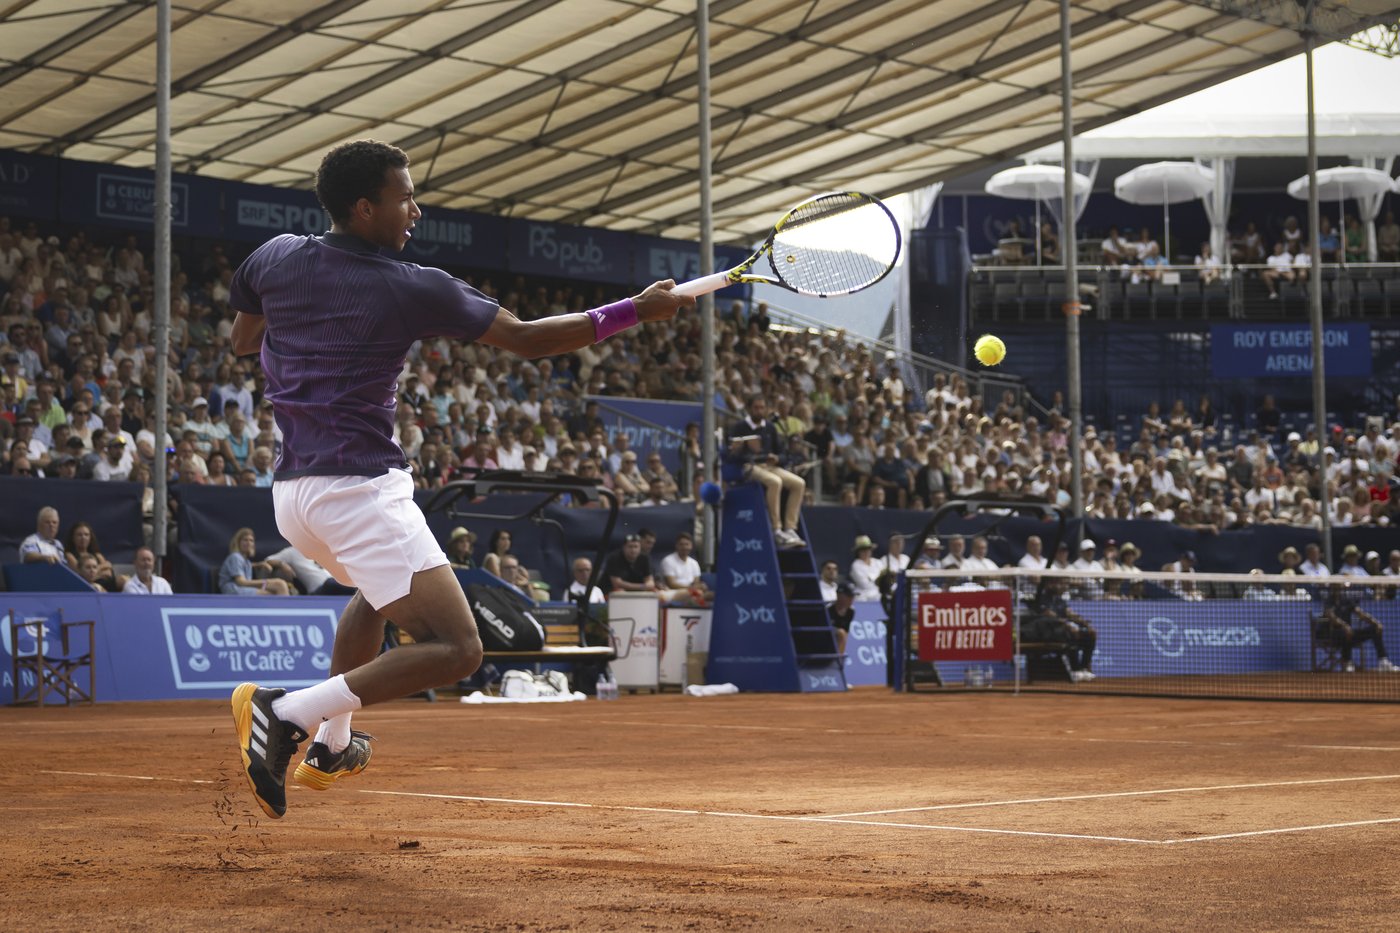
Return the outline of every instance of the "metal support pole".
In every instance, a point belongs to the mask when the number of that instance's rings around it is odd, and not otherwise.
[[[698,165],[700,200],[700,269],[702,277],[714,272],[712,201],[712,164],[710,95],[709,0],[696,0],[696,19],[698,120]],[[715,402],[715,306],[713,293],[699,298],[697,308],[702,324],[702,482],[713,482],[715,478],[716,421]],[[717,508],[708,504],[703,508],[702,561],[706,568],[714,568],[717,551]]]
[[[170,107],[171,70],[170,39],[170,0],[158,0],[156,7],[156,153],[154,215],[154,314],[153,323],[155,355],[154,442],[152,536],[151,546],[158,559],[167,554],[167,455],[164,440],[168,430],[168,387],[171,263],[171,186]]]
[[[1071,39],[1070,7],[1069,0],[1060,0],[1062,91],[1062,136],[1064,167],[1064,196],[1061,247],[1064,254],[1066,295],[1063,306],[1066,322],[1068,400],[1070,425],[1069,442],[1071,465],[1071,509],[1073,518],[1083,517],[1082,409],[1079,334],[1080,312],[1077,255],[1075,174],[1073,156],[1073,145]]]
[[[1326,453],[1327,439],[1322,296],[1321,282],[1323,273],[1318,234],[1320,227],[1320,208],[1317,178],[1318,164],[1316,145],[1313,57],[1317,37],[1311,29],[1311,14],[1309,14],[1309,27],[1305,34],[1307,89],[1307,168],[1309,180],[1308,219],[1312,273],[1309,279],[1309,300],[1312,342],[1312,387],[1314,419],[1318,444],[1319,480],[1319,509],[1321,520],[1322,549],[1325,561],[1331,566],[1333,559],[1330,508],[1327,480],[1328,457]]]

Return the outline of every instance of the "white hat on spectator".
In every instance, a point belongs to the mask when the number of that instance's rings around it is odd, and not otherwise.
[[[203,397],[196,397],[193,401],[191,407],[193,408],[204,407],[208,407],[208,401]]]
[[[1301,436],[1298,432],[1294,431],[1289,433],[1286,438],[1287,442],[1301,441]]]
[[[1139,509],[1139,512],[1144,514],[1155,513],[1155,507],[1151,501],[1142,503]]]
[[[1080,551],[1095,549],[1097,545],[1092,539],[1084,539],[1080,545]]]

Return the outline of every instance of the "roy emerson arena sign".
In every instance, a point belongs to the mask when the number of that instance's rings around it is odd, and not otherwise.
[[[1013,614],[1010,590],[988,590],[986,591],[921,593],[918,600],[918,643],[920,661],[1009,661],[1013,655]]]
[[[1215,325],[1211,327],[1211,351],[1212,373],[1215,378],[1310,377],[1312,372],[1312,334],[1308,324],[1263,324]],[[1323,331],[1324,367],[1326,377],[1369,377],[1372,372],[1372,360],[1370,326],[1364,323],[1327,323]]]

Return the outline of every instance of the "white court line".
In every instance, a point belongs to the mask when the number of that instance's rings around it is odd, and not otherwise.
[[[1396,823],[1400,823],[1400,818],[1375,819],[1261,830],[1165,840],[1161,843],[1167,845],[1238,838],[1290,833],[1336,828]]]
[[[958,809],[980,808],[1097,799],[1160,795],[1210,791],[1342,783],[1350,782],[1391,780],[1400,779],[1400,774],[1284,781],[1184,787],[1077,795],[948,804],[835,814],[817,819],[834,820],[852,817]]]
[[[533,806],[689,815],[724,818],[824,824],[832,823],[873,827],[1054,838],[1120,842],[1155,845],[1162,843],[1156,840],[1112,836],[1031,831],[860,820],[851,820],[806,816],[775,815],[720,811],[712,811],[570,802],[543,801],[458,795],[392,791],[362,790],[363,794],[499,803]]]
[[[152,776],[122,774],[102,772],[89,772],[58,770],[42,770],[38,773],[44,774],[115,778],[132,780],[174,782],[198,784],[211,784],[215,782],[210,780],[176,778]]]

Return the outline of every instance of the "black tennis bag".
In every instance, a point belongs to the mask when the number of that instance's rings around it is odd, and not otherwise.
[[[543,627],[528,610],[528,606],[512,593],[500,587],[472,583],[466,587],[467,597],[476,621],[485,651],[537,651],[544,647],[545,635]]]

